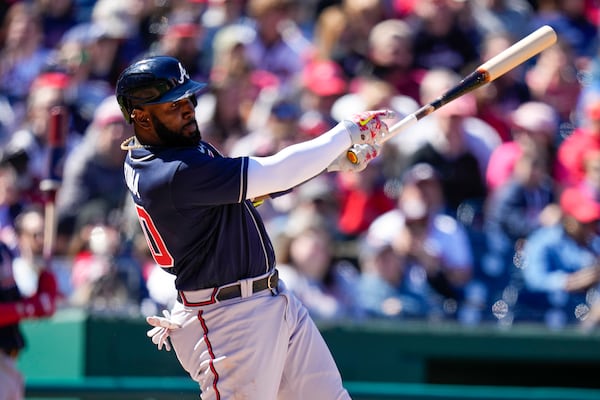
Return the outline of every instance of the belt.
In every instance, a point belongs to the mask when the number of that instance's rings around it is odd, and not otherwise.
[[[210,289],[204,289],[197,291],[178,291],[177,301],[185,305],[206,305],[241,297],[244,298],[256,293],[269,289],[275,294],[277,290],[279,277],[277,269],[265,276],[241,280],[233,284],[217,287]]]

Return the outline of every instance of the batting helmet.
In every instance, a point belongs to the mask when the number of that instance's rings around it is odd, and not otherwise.
[[[131,124],[131,113],[136,106],[177,101],[194,95],[207,85],[191,79],[181,63],[175,58],[167,56],[154,56],[137,61],[125,69],[121,74],[117,82],[116,93],[117,100],[127,122]]]

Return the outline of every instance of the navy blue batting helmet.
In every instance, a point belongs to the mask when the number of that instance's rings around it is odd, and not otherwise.
[[[126,121],[131,124],[131,114],[135,106],[172,102],[193,96],[207,86],[205,84],[192,80],[181,63],[175,58],[167,56],[154,56],[137,61],[124,70],[117,81],[116,96]]]

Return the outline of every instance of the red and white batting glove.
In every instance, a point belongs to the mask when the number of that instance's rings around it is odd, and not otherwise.
[[[367,111],[353,115],[350,120],[344,120],[340,122],[346,129],[350,135],[353,144],[368,144],[372,145],[377,144],[381,144],[384,137],[388,135],[388,126],[381,120],[395,118],[395,113],[390,110],[378,110],[374,111]]]
[[[146,320],[149,325],[154,327],[147,332],[147,335],[158,348],[160,351],[164,345],[166,351],[171,351],[171,345],[168,339],[172,330],[179,329],[181,325],[173,321],[168,310],[163,310],[164,317],[155,316],[147,317]]]
[[[367,144],[354,144],[349,150],[345,151],[332,162],[327,168],[328,172],[340,171],[345,172],[359,172],[365,169],[370,161],[372,161],[379,153],[381,148],[378,144],[373,145]],[[349,160],[348,153],[351,149],[356,158],[356,163],[354,163]]]

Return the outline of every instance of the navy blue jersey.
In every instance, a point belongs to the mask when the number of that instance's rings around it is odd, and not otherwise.
[[[169,272],[176,275],[176,286],[178,290],[194,290],[218,286],[267,273],[274,265],[274,252],[260,216],[250,201],[246,199],[248,157],[232,158],[223,157],[209,144],[203,142],[197,147],[156,147],[129,150],[125,163],[125,177],[136,206],[136,210],[155,261]]]

